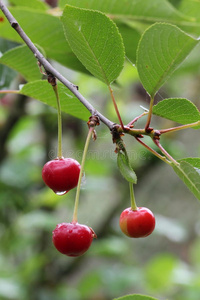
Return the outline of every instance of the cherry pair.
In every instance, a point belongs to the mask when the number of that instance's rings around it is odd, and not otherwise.
[[[64,223],[58,224],[53,232],[53,241],[54,245],[58,251],[65,255],[74,257],[79,256],[85,253],[89,248],[92,242],[93,238],[96,238],[96,234],[94,232],[90,227],[74,222],[70,223]],[[122,213],[120,217],[120,227],[123,233],[130,237],[136,238],[145,237],[151,234],[155,227],[155,218],[152,212],[148,208],[140,207],[136,209],[138,210],[133,210],[130,208],[125,209]]]
[[[74,257],[79,256],[85,253],[89,248],[92,242],[93,238],[96,238],[96,234],[94,232],[90,227],[80,224],[71,222],[73,223],[64,223],[58,224],[53,232],[53,242],[57,250],[63,254]],[[123,233],[128,236],[134,238],[138,238],[145,237],[151,234],[155,227],[155,218],[152,212],[148,208],[142,207],[137,208],[137,210],[132,210],[131,207],[123,211],[120,217],[120,227]]]
[[[90,227],[80,224],[76,222],[70,223],[64,223],[58,224],[53,232],[53,241],[54,245],[58,251],[65,255],[74,257],[79,256],[85,253],[89,248],[93,239],[97,236],[94,232]],[[43,168],[42,173],[42,177],[46,185],[52,189],[56,194],[60,195],[64,195],[70,190],[77,186],[81,167],[79,163],[75,160],[71,158],[57,158],[46,163]]]

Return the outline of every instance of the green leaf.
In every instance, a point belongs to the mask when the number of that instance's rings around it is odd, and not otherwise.
[[[199,175],[200,173],[200,158],[184,158],[180,160],[178,160],[178,162],[183,161],[187,162],[194,167],[194,168],[198,173]]]
[[[19,72],[27,81],[31,81],[39,79],[43,76],[42,75],[37,64],[37,61],[34,56],[30,49],[25,45],[23,45],[12,49],[4,53],[2,57],[0,57],[0,63],[5,65]],[[41,52],[43,52],[43,50],[39,47],[38,47]]]
[[[17,6],[24,7],[32,8],[45,11],[48,7],[47,6],[44,2],[42,2],[39,0],[33,0],[29,1],[25,0],[9,0],[10,3]]]
[[[198,200],[200,200],[200,172],[198,171],[199,169],[193,166],[189,161],[185,160],[179,160],[179,165],[172,165],[174,170],[176,173],[185,184]]]
[[[24,85],[20,91],[21,94],[28,96],[41,101],[42,102],[57,109],[57,104],[55,96],[53,89],[49,83],[45,80],[38,80]],[[89,111],[83,106],[80,102],[65,86],[58,82],[58,91],[60,99],[61,105],[61,110],[64,112],[81,119],[85,121],[87,121],[90,115]]]
[[[133,0],[135,1],[129,0],[103,0],[99,1],[89,0],[60,0],[59,3],[60,6],[63,7],[67,4],[69,4],[80,8],[84,8],[98,10],[108,14],[112,15],[116,18],[122,19],[123,18],[127,20],[128,16],[129,20],[147,22],[151,23],[158,22],[162,22],[164,21],[176,23],[179,25],[184,24],[192,20],[183,15],[179,12],[166,0],[162,0],[162,6],[159,0],[146,1],[144,6],[144,0]]]
[[[156,93],[159,89],[179,66],[198,43],[199,41],[193,38],[185,33],[175,26],[168,24],[156,23],[148,28],[143,34],[138,46],[137,55],[137,67],[140,78],[143,85],[146,90],[152,98],[153,98]]]
[[[162,0],[162,6],[160,0],[153,0],[149,1],[139,0],[103,0],[99,1],[89,0],[60,0],[59,5],[63,8],[67,4],[69,4],[80,8],[84,8],[96,10],[100,11],[112,16],[113,20],[127,21],[137,22],[141,28],[147,24],[152,24],[156,22],[163,22],[170,23],[176,25],[182,29],[187,32],[196,34],[198,38],[200,31],[200,20],[197,16],[199,11],[200,10],[196,9],[195,15],[197,19],[193,17],[193,15],[190,11],[192,7],[187,8],[182,12],[178,10],[170,3],[166,0]],[[186,4],[190,1],[189,0],[185,0]],[[198,8],[198,4],[196,4],[196,8]],[[189,9],[189,15],[187,12]]]
[[[15,71],[8,68],[7,66],[3,65],[0,62],[0,72],[1,76],[0,83],[0,89],[9,89],[12,82],[15,77],[16,79],[16,75],[17,75]],[[13,43],[0,38],[0,50],[1,48],[0,54],[1,56],[1,52],[3,53],[7,51],[8,51],[8,49],[14,46]],[[5,96],[5,94],[1,94],[0,97],[0,98]]]
[[[81,71],[86,73],[86,70],[73,53],[70,47],[67,42],[64,34],[62,25],[58,17],[53,16],[46,13],[42,11],[21,7],[20,8],[16,7],[15,8],[11,7],[9,9],[20,25],[32,41],[34,43],[41,46],[44,50],[48,58],[53,59],[62,64],[72,69]],[[0,17],[4,17],[4,21],[0,23],[0,37],[13,41],[20,43],[24,43],[21,38],[17,33],[10,25],[1,11],[0,12]]]
[[[178,162],[181,161],[185,161],[192,165],[194,168],[200,169],[200,158],[195,158],[191,157],[193,158],[184,158],[180,160],[178,160]]]
[[[153,114],[154,114],[167,119],[183,124],[188,124],[196,122],[200,120],[200,113],[197,107],[190,101],[184,98],[168,98],[170,99],[165,99],[161,101],[156,105],[153,108]],[[196,129],[200,128],[200,124],[199,126],[192,127]]]
[[[124,61],[124,48],[122,38],[114,22],[110,20],[107,16],[100,12],[81,9],[70,6],[67,5],[64,10],[61,19],[68,42],[76,56],[89,71],[93,75],[108,85],[118,77],[123,67]]]
[[[130,164],[127,157],[122,152],[118,152],[117,160],[117,164],[120,171],[123,177],[129,182],[136,184],[137,182],[137,177],[135,173],[130,165]]]
[[[113,299],[115,300],[158,300],[158,299],[148,296],[136,294],[132,295],[129,295],[118,298]]]

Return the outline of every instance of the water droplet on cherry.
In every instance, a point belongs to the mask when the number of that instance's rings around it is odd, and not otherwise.
[[[69,191],[63,191],[59,192],[55,192],[56,195],[61,196],[67,193]]]

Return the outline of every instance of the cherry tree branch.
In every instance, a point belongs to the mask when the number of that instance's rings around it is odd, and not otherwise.
[[[78,90],[78,87],[69,81],[56,70],[46,59],[43,55],[37,48],[23,30],[17,21],[10,12],[8,8],[3,4],[2,0],[0,0],[0,8],[12,27],[13,27],[25,43],[33,53],[35,57],[41,66],[46,70],[47,76],[51,75],[58,79],[62,83],[73,93],[76,97],[88,110],[93,115],[98,116],[101,121],[110,129],[113,135],[113,142],[114,140],[114,132],[119,136],[124,134],[128,134],[134,136],[139,143],[145,147],[156,156],[165,162],[170,164],[170,162],[177,163],[167,152],[161,145],[159,142],[160,133],[164,133],[177,130],[195,126],[200,124],[198,122],[193,124],[185,125],[176,129],[168,129],[159,131],[149,127],[151,121],[153,104],[154,100],[155,99],[151,98],[150,107],[149,111],[144,113],[137,117],[126,126],[123,125],[121,118],[116,107],[116,111],[119,117],[120,125],[113,122],[107,118],[95,109],[83,96]],[[151,137],[155,143],[165,156],[160,155],[154,150],[144,143],[141,139],[144,134]],[[148,114],[146,125],[144,129],[134,129],[133,125],[138,119],[147,114]],[[116,104],[112,92],[112,90],[109,86],[110,91],[114,104]],[[112,130],[115,129],[115,131]]]
[[[77,98],[90,112],[93,115],[97,115],[102,122],[111,130],[115,123],[111,121],[108,119],[94,108],[83,96],[78,90],[78,87],[70,82],[55,69],[45,58],[42,54],[33,43],[29,37],[26,34],[17,21],[4,4],[1,0],[0,1],[0,8],[5,16],[8,20],[10,24],[16,31],[23,40],[25,43],[33,53],[35,57],[44,68],[46,72],[51,74],[54,76],[68,88]]]

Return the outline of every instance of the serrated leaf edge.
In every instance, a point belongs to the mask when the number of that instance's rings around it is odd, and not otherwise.
[[[145,34],[145,33],[153,27],[158,25],[167,25],[173,27],[177,29],[181,32],[194,40],[196,40],[198,43],[198,39],[196,39],[188,34],[182,30],[177,26],[176,25],[164,22],[157,22],[147,28],[143,33],[140,38],[136,52],[136,68],[137,66],[138,58],[138,54],[140,46],[140,45]],[[162,81],[165,76],[165,75],[170,69],[176,59],[182,51],[185,48],[181,48],[177,55],[176,54],[175,60],[174,58],[172,62],[168,67],[166,71],[165,71],[163,75],[158,82],[156,86],[153,90],[151,94],[150,95],[148,91],[146,92],[149,94],[153,99],[161,86],[163,86],[158,83],[162,82]],[[173,72],[170,75],[166,76],[166,78],[165,82],[166,82],[179,66],[177,66]],[[185,60],[187,56],[186,56],[184,60],[183,61]],[[187,44],[186,42],[185,47]]]

